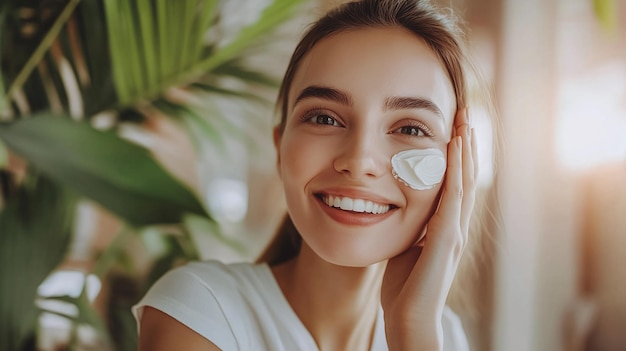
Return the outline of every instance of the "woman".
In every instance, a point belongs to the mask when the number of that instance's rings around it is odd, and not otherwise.
[[[278,97],[281,120],[274,133],[278,172],[283,183],[289,216],[261,263],[224,265],[214,261],[192,263],[167,273],[133,309],[140,326],[140,350],[469,350],[461,322],[445,303],[468,238],[468,228],[474,204],[477,164],[475,138],[467,113],[467,60],[459,32],[452,20],[422,0],[366,0],[345,4],[320,19],[308,30],[292,56]]]

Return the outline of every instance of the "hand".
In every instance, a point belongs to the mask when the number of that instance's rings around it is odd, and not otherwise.
[[[413,246],[403,253],[389,260],[383,280],[381,300],[385,315],[385,323],[388,343],[391,350],[441,350],[443,341],[443,333],[441,329],[441,319],[446,300],[468,239],[468,230],[474,203],[478,169],[474,131],[470,129],[467,108],[457,112],[452,139],[448,145],[447,173],[439,206],[427,225],[425,239],[418,245]]]

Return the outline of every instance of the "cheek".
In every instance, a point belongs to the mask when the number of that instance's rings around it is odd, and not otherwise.
[[[436,209],[438,205],[442,189],[442,185],[440,184],[435,187],[431,189],[423,191],[419,191],[413,190],[413,196],[412,200],[416,202],[418,207],[420,207],[423,212],[425,208],[428,214],[432,215]]]
[[[420,191],[421,190],[412,190],[407,187],[405,193],[408,203],[406,215],[407,216],[406,221],[411,223],[414,228],[419,228],[416,234],[420,234],[427,223],[435,212],[438,206],[441,193],[441,185],[440,185],[432,189]]]
[[[330,153],[329,143],[321,142],[309,136],[294,133],[294,135],[290,135],[283,139],[280,148],[281,160],[280,171],[283,182],[287,183],[308,181],[318,173],[332,165],[332,156]]]

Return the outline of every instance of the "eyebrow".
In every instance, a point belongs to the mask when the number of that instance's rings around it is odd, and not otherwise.
[[[416,109],[424,109],[430,111],[443,118],[443,114],[436,104],[430,100],[424,98],[416,97],[391,97],[386,99],[385,98],[384,109],[385,110]]]
[[[309,98],[319,98],[327,100],[334,101],[347,106],[352,106],[353,102],[351,96],[347,93],[337,89],[327,87],[319,86],[309,86],[303,90],[298,96],[295,101],[294,105],[303,100]]]
[[[318,98],[333,101],[348,106],[353,106],[353,101],[351,96],[349,93],[333,88],[321,86],[309,86],[301,91],[295,101],[294,105],[303,100],[310,98]],[[424,109],[430,111],[443,119],[443,114],[435,103],[425,98],[417,97],[390,97],[385,99],[384,106],[384,110],[419,109]]]

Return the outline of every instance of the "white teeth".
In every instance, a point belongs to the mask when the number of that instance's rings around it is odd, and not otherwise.
[[[365,208],[365,201],[361,199],[356,199],[354,200],[353,211],[358,212],[364,212]]]
[[[341,197],[329,195],[323,197],[323,202],[332,207],[341,208],[342,210],[351,211],[362,213],[363,212],[377,214],[381,214],[385,213],[389,211],[389,205],[385,205],[374,203],[374,202],[362,199],[354,199],[346,197]]]
[[[340,207],[341,205],[341,198],[339,197],[334,197],[334,200],[330,200],[328,204],[333,207]],[[333,196],[330,196],[330,199],[333,199]]]
[[[344,197],[343,199],[342,197],[340,208],[344,210],[352,210],[353,208],[353,200],[349,198]]]

